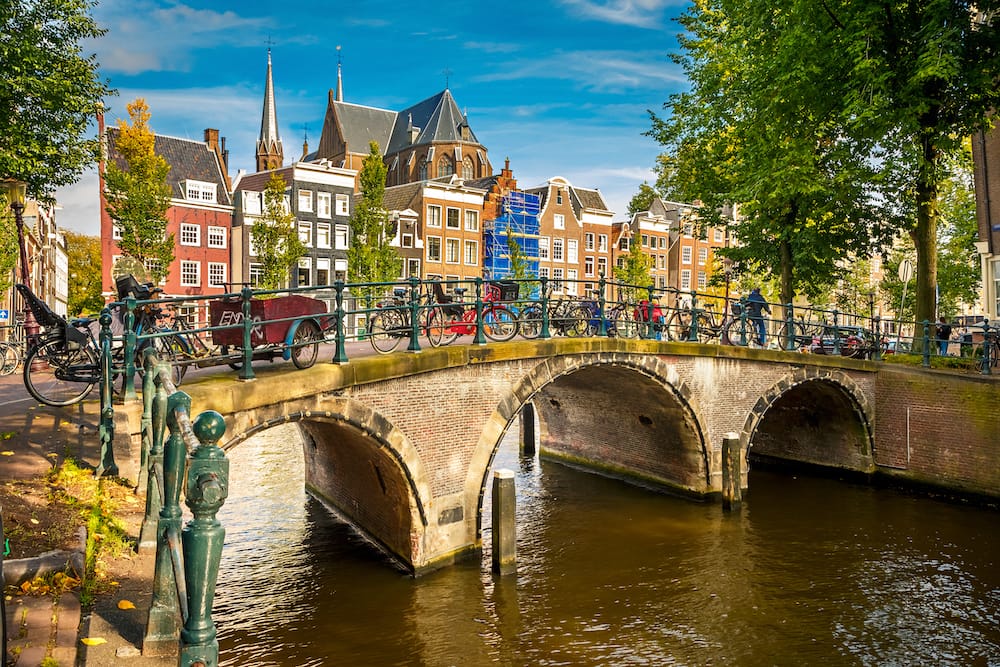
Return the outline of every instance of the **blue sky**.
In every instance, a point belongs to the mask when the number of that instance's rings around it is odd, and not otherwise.
[[[403,3],[395,0],[303,1],[288,4],[253,0],[238,3],[155,0],[104,0],[92,14],[109,33],[89,46],[118,95],[108,100],[107,124],[126,117],[125,105],[139,96],[147,100],[155,133],[200,140],[206,127],[217,128],[227,141],[231,172],[254,169],[255,142],[259,134],[268,45],[272,52],[277,115],[287,163],[300,156],[305,135],[313,150],[318,144],[329,90],[336,88],[337,45],[341,47],[345,101],[397,111],[449,87],[498,172],[507,156],[521,188],[537,185],[554,176],[565,176],[575,186],[600,189],[618,220],[624,219],[627,203],[644,179],[650,181],[658,144],[642,133],[649,129],[648,108],[659,112],[670,94],[687,87],[682,70],[670,61],[680,27],[675,19],[688,3],[684,0],[515,0],[500,3],[456,2]],[[76,186],[59,191],[61,227],[90,234],[100,233],[96,173],[87,173]]]

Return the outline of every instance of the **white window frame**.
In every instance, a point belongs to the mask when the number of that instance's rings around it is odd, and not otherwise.
[[[252,287],[258,287],[261,283],[263,275],[263,265],[259,263],[249,263],[248,268],[248,279]]]
[[[336,215],[346,217],[350,215],[349,210],[350,196],[345,194],[338,194],[335,196],[336,206]]]
[[[468,231],[475,232],[479,231],[479,212],[475,210],[465,210],[465,230]]]
[[[427,262],[440,263],[442,262],[443,252],[443,246],[441,236],[428,236],[426,239],[426,246],[425,257]],[[437,256],[433,256],[432,252],[436,244]]]
[[[685,269],[680,272],[680,289],[684,291],[690,291],[691,287],[691,269]]]
[[[597,268],[598,274],[607,277],[607,265],[608,261],[606,257],[597,257]]]
[[[201,267],[200,262],[188,260],[180,260],[180,285],[183,286],[197,287],[201,285]],[[193,268],[194,279],[192,281],[190,276]]]
[[[189,179],[185,181],[185,199],[189,201],[216,202],[217,184]]]
[[[349,246],[350,233],[349,226],[345,225],[334,225],[334,248],[340,250],[346,250]]]
[[[313,194],[313,190],[301,189],[298,192],[297,202],[298,202],[297,210],[301,212],[314,212]]]
[[[608,252],[608,236],[605,234],[600,234],[598,238],[598,252]]]
[[[595,277],[595,258],[592,256],[585,256],[584,261],[584,273],[585,277]]]
[[[207,247],[212,248],[225,249],[227,246],[227,228],[219,226],[213,226],[209,225],[207,231]]]
[[[576,264],[579,262],[578,249],[578,239],[567,239],[566,244],[566,259],[567,263]]]
[[[707,271],[697,271],[697,283],[698,289],[705,289],[707,286]]]
[[[185,246],[197,247],[200,246],[201,232],[200,226],[196,224],[186,223],[181,223],[180,226],[179,241],[180,245]]]
[[[551,256],[553,262],[565,262],[565,257],[564,251],[565,247],[565,239],[558,237],[554,237],[552,240]]]
[[[478,245],[478,241],[465,239],[464,243],[463,253],[464,265],[474,266],[478,265],[479,254]]]
[[[331,284],[331,265],[330,258],[326,257],[322,257],[320,258],[316,258],[315,265],[315,284],[318,286]],[[326,280],[320,280],[320,271],[326,271]]]
[[[316,248],[329,249],[332,247],[332,232],[331,223],[325,222],[317,222],[316,227]]]
[[[426,222],[426,227],[431,228],[440,229],[442,225],[442,207],[438,205],[427,205]]]
[[[539,236],[539,260],[545,261],[549,261],[550,257],[550,238],[546,236]]]
[[[446,217],[445,221],[446,229],[455,230],[460,230],[462,224],[460,208],[448,207],[446,211]],[[454,218],[454,224],[452,219],[452,218]]]
[[[297,221],[297,232],[299,240],[307,247],[313,247],[313,225],[311,221]]]
[[[707,264],[708,258],[708,247],[700,247],[698,250],[698,265],[703,266]]]
[[[316,197],[317,216],[323,218],[332,218],[332,195],[328,192],[317,192]]]
[[[566,293],[570,295],[577,295],[578,291],[578,269],[566,269]]]
[[[458,238],[446,238],[444,255],[446,264],[460,264],[462,257],[462,249]]]
[[[299,258],[296,269],[296,275],[297,285],[300,287],[307,287],[312,286],[312,258],[307,256]],[[302,282],[299,272],[304,269],[307,271],[306,277],[306,281]]]
[[[585,252],[593,252],[595,248],[595,235],[592,233],[585,233],[584,242],[585,240]]]
[[[114,223],[112,225],[112,240],[122,240],[122,229],[118,224]]]
[[[681,250],[681,262],[684,264],[692,264],[693,254],[693,250],[691,246],[683,246]]]
[[[724,240],[723,230],[719,228],[715,228],[713,231],[713,236],[714,242],[719,243],[723,242]]]
[[[207,262],[208,285],[211,287],[223,287],[227,282],[227,272],[228,264],[221,262]]]
[[[553,225],[554,229],[561,230],[565,230],[565,215],[561,214],[553,214]]]

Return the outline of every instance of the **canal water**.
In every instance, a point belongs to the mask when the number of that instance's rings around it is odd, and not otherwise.
[[[497,665],[1000,665],[1000,512],[805,475],[751,472],[751,494],[741,512],[727,516],[717,504],[702,504],[655,493],[549,462],[518,459],[516,442],[505,442],[494,464],[517,472],[518,575],[497,579],[490,571],[489,495],[485,502],[483,558],[414,579],[404,574],[303,490],[302,456],[295,424],[269,430],[231,451],[231,494],[219,517],[227,531],[214,614],[219,630],[221,666],[412,665],[431,667]]]

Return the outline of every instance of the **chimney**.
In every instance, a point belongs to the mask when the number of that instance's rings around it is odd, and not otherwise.
[[[210,128],[204,129],[204,141],[210,150],[217,156],[224,181],[226,186],[227,192],[231,190],[231,180],[228,171],[228,156],[224,150],[224,138],[221,146],[220,141],[219,130]]]

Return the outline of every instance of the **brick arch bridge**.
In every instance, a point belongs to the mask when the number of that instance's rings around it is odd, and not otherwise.
[[[721,443],[725,434],[737,432],[744,447],[766,456],[870,473],[876,469],[875,406],[878,363],[730,347],[609,339],[554,339],[426,350],[420,353],[361,358],[344,365],[320,364],[304,371],[287,371],[281,366],[261,368],[253,382],[240,382],[230,376],[209,376],[185,385],[195,412],[212,408],[225,416],[228,430],[221,444],[229,450],[261,430],[295,420],[303,429],[307,489],[331,505],[415,574],[447,564],[481,547],[481,502],[493,459],[503,435],[530,402],[538,421],[538,442],[543,456],[698,498],[715,498],[721,491]]]

